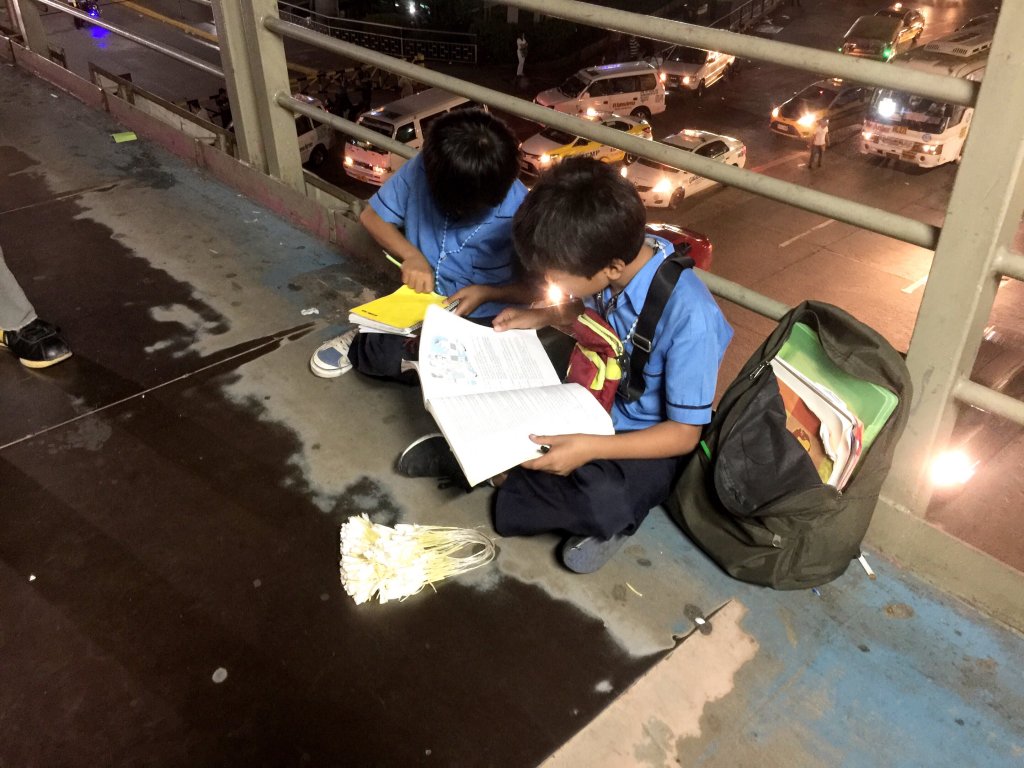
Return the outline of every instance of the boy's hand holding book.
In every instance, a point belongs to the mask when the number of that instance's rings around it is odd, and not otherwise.
[[[563,476],[567,476],[577,469],[595,458],[594,452],[591,448],[595,435],[573,434],[543,436],[530,434],[529,439],[539,446],[544,453],[538,458],[523,462],[521,466],[527,469],[544,471]]]
[[[509,307],[503,310],[497,315],[492,324],[493,328],[498,331],[504,331],[516,329],[535,330],[549,326],[561,329],[571,326],[573,321],[582,311],[582,305],[578,302],[568,302],[563,304],[545,305],[532,305],[528,307]]]

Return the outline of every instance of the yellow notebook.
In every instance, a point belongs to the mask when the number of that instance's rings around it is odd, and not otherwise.
[[[443,306],[447,299],[435,293],[418,293],[403,284],[397,291],[354,308],[350,312],[349,321],[369,330],[386,333],[403,334],[411,333],[419,328],[423,321],[428,306],[433,305]]]

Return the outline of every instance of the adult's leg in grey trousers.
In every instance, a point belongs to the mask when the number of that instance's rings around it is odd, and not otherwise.
[[[33,307],[24,293],[14,276],[7,267],[3,255],[2,248],[0,248],[0,330],[18,330],[37,318]]]

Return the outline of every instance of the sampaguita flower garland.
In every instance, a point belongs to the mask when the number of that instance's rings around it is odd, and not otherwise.
[[[447,527],[398,524],[394,528],[370,522],[367,515],[351,516],[342,526],[340,533],[340,576],[344,588],[357,604],[362,604],[377,595],[380,603],[416,594],[428,584],[432,585],[450,576],[466,572],[486,564],[496,556],[495,542],[476,530]]]

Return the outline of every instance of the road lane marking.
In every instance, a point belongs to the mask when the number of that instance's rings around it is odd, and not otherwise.
[[[779,244],[780,249],[786,247],[796,241],[815,231],[823,228],[835,222],[835,219],[829,219],[817,225],[816,225],[805,231]]]
[[[793,160],[806,155],[806,151],[797,151],[755,167],[747,169],[759,173],[776,166],[785,164]]]
[[[128,0],[122,0],[121,6],[137,12],[160,22],[176,28],[188,35],[192,36],[215,46],[219,49],[219,39],[217,35],[177,20],[135,3]],[[309,67],[288,62],[288,69],[311,77],[317,75],[317,70]]]
[[[901,289],[903,293],[908,294],[912,293],[922,286],[926,283],[928,279],[928,275],[926,274],[920,278],[912,283]]]

